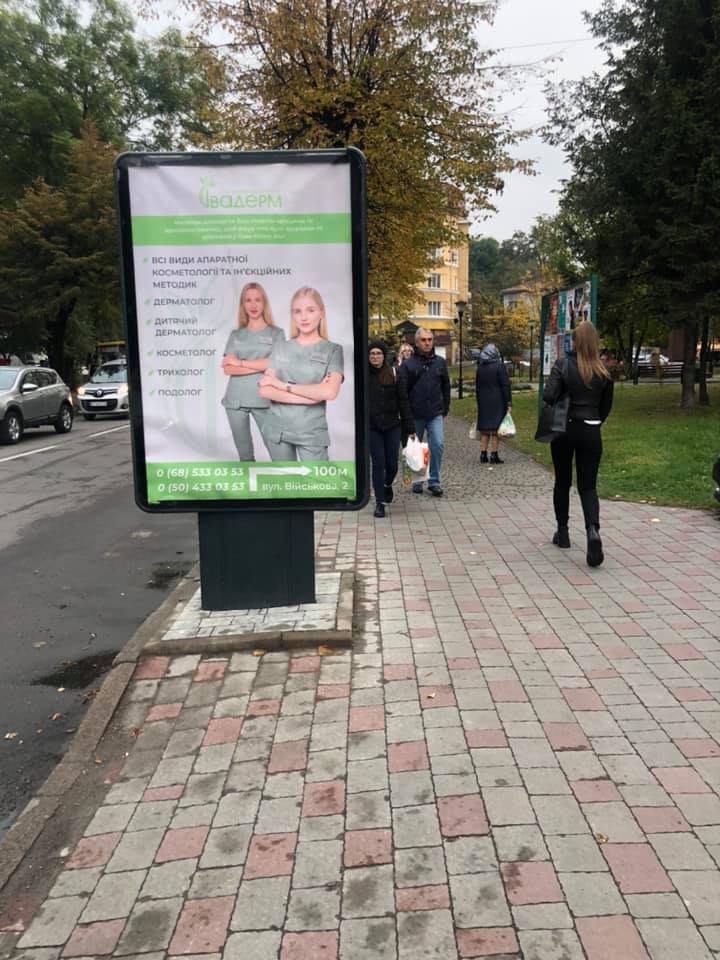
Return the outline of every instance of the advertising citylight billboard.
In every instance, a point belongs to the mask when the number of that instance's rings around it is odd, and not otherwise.
[[[594,276],[589,279],[581,282],[570,288],[544,295],[542,299],[540,340],[542,378],[548,376],[556,360],[572,350],[572,331],[581,320],[589,320],[597,326],[597,278]]]
[[[367,306],[364,158],[357,150],[241,153],[123,154],[114,163],[120,217],[136,499],[141,508],[152,511],[262,509],[355,509],[367,502],[366,350]]]

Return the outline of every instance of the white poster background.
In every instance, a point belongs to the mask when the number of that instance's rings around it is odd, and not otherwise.
[[[343,346],[345,379],[335,400],[327,403],[330,460],[355,460],[353,300],[351,243],[265,244],[134,246],[134,259],[146,462],[205,462],[238,460],[222,400],[228,380],[220,367],[227,338],[236,325],[240,291],[246,283],[257,282],[265,289],[276,323],[289,338],[290,301],[294,292],[305,285],[317,289],[325,302],[329,340]],[[252,216],[294,213],[350,213],[350,168],[348,164],[271,164],[242,166],[166,166],[129,168],[131,216],[187,216],[242,215],[242,209],[207,209],[200,200],[204,182],[215,194],[266,193],[282,196],[282,209],[247,209]],[[248,262],[223,269],[244,271],[240,274],[188,278],[198,284],[185,289],[159,286],[184,280],[164,271],[198,269],[197,258],[229,256],[246,256]],[[211,305],[179,306],[156,306],[156,300],[212,298]],[[253,437],[257,462],[271,459],[253,422]],[[163,356],[167,350],[211,352],[211,357]],[[190,326],[176,325],[167,321],[194,319],[201,336],[192,335]],[[199,390],[199,396],[162,396],[162,392],[189,390]],[[195,258],[194,264],[169,264],[169,258]]]

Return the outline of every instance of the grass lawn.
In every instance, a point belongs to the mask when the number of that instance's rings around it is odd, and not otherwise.
[[[613,410],[603,429],[604,452],[599,474],[598,489],[601,497],[695,508],[715,508],[711,471],[713,462],[720,453],[720,383],[709,386],[711,405],[688,412],[679,408],[680,384],[638,385],[616,383]],[[552,470],[549,445],[535,442],[533,438],[537,421],[537,394],[517,393],[513,398],[513,416],[519,433],[511,444]],[[452,411],[473,423],[475,416],[475,402],[473,398],[453,401]]]

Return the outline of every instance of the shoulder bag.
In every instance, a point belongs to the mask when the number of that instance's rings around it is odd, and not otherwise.
[[[535,441],[549,443],[554,439],[566,433],[570,402],[570,396],[566,386],[566,390],[551,404],[544,404],[539,416],[537,429],[535,435]],[[563,384],[567,366],[567,359],[565,359],[562,366]]]

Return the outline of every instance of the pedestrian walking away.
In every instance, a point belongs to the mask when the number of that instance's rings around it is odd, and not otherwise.
[[[398,371],[398,389],[403,401],[408,400],[414,421],[417,436],[422,441],[427,434],[430,455],[428,489],[434,496],[443,496],[443,491],[440,481],[444,443],[444,420],[450,409],[450,384],[446,361],[434,351],[434,339],[432,331],[418,328],[415,335],[415,349],[413,355],[403,362]],[[412,491],[421,495],[423,491],[423,483],[413,483]]]
[[[373,489],[376,502],[374,516],[382,519],[385,515],[385,505],[393,500],[393,483],[398,471],[400,443],[404,445],[409,436],[415,436],[415,425],[407,396],[400,393],[396,374],[387,361],[387,347],[382,341],[373,341],[369,346],[369,404],[370,446]]]
[[[564,549],[571,546],[568,529],[570,488],[572,481],[572,463],[575,458],[578,491],[582,505],[587,537],[587,564],[592,567],[600,566],[604,559],[603,547],[600,535],[599,501],[596,488],[598,471],[602,455],[601,426],[610,414],[613,397],[613,380],[600,358],[598,333],[590,321],[581,321],[572,332],[573,352],[556,362],[545,385],[542,399],[550,405],[566,394],[569,398],[567,431],[551,441],[551,451],[555,474],[555,482],[553,498],[557,527],[552,543]]]
[[[506,370],[497,347],[490,342],[481,351],[476,372],[475,390],[477,406],[477,419],[476,428],[480,436],[480,463],[501,464],[505,461],[499,458],[498,450],[499,440],[497,431],[502,421],[511,408],[511,386]],[[488,459],[488,447],[490,447],[490,454]]]

